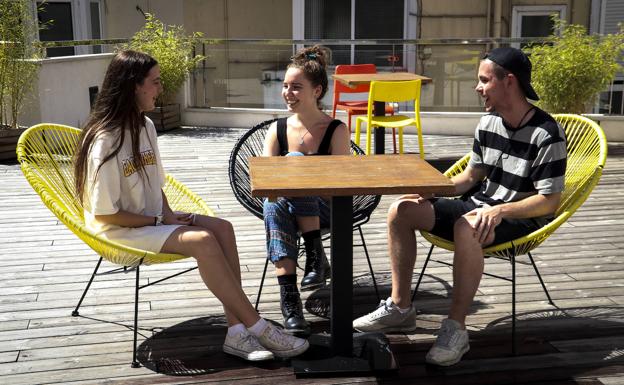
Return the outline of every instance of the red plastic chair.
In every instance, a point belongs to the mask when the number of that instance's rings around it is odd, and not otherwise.
[[[348,126],[351,131],[351,120],[353,115],[367,115],[368,100],[356,101],[344,101],[340,100],[340,93],[369,93],[369,84],[364,84],[351,88],[335,80],[334,79],[333,106],[332,117],[335,118],[337,108],[338,109],[346,111],[348,115]],[[355,65],[337,65],[335,69],[335,74],[356,74],[377,73],[376,64],[357,64]],[[386,104],[384,113],[394,115],[394,110],[391,105]],[[394,153],[396,153],[396,139],[395,130],[393,127],[393,145]]]

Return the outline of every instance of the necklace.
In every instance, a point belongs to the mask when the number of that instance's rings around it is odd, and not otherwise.
[[[300,138],[299,145],[303,145],[304,143],[304,139],[305,137],[309,132],[306,127],[306,132],[302,135],[300,135]]]
[[[535,107],[532,104],[531,106],[525,113],[520,120],[517,126],[515,127],[517,128],[521,127],[522,123],[528,115]]]

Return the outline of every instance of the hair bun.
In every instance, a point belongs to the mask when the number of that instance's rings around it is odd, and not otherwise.
[[[324,68],[326,67],[329,60],[331,54],[329,49],[320,45],[315,45],[311,47],[306,47],[297,52],[291,59],[293,63],[299,65],[303,66],[306,62],[311,61],[316,61]]]

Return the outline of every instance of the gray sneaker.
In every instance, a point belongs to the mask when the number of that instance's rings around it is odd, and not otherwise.
[[[443,320],[436,341],[425,357],[427,363],[443,366],[448,366],[453,365],[459,362],[464,354],[469,351],[469,339],[467,330],[460,329],[461,325],[456,321],[448,318]]]
[[[273,359],[274,357],[273,353],[269,351],[261,345],[256,337],[251,334],[246,330],[245,330],[240,333],[233,336],[228,335],[227,333],[223,347],[223,351],[226,353],[237,356],[249,361],[260,361]]]
[[[405,313],[401,313],[396,305],[392,301],[390,296],[386,301],[382,300],[376,310],[353,321],[353,328],[360,332],[408,332],[416,329],[416,312],[413,306],[410,305],[410,309]]]
[[[307,340],[288,334],[282,329],[275,326],[269,322],[267,322],[267,326],[257,338],[261,345],[272,352],[276,356],[282,358],[290,358],[303,353],[309,348],[309,343]]]

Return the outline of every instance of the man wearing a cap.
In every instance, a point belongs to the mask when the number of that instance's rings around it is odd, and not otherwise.
[[[424,230],[455,242],[452,302],[448,318],[443,320],[435,343],[426,356],[426,362],[444,366],[456,364],[469,349],[465,320],[479,285],[484,265],[483,247],[506,242],[518,238],[538,229],[551,220],[558,205],[563,188],[566,163],[566,148],[564,132],[552,117],[527,101],[540,99],[531,85],[531,62],[521,50],[513,48],[495,48],[480,61],[476,91],[483,100],[487,114],[482,117],[476,129],[470,161],[465,170],[452,178],[459,199],[440,198],[415,194],[402,196],[391,205],[388,215],[388,240],[392,274],[392,293],[376,310],[355,320],[352,324],[356,330],[386,332],[395,331],[404,332],[416,329],[416,312],[410,300],[412,276],[416,257],[416,230]]]

